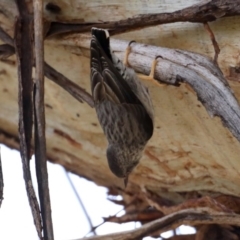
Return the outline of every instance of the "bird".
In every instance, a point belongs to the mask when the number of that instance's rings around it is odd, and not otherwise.
[[[152,137],[154,129],[154,113],[152,101],[147,87],[142,83],[133,69],[127,66],[126,58],[128,57],[130,44],[126,50],[124,63],[118,59],[110,47],[110,36],[108,30],[97,28],[92,28],[91,31],[92,36],[90,46],[90,80],[93,99],[97,117],[107,139],[108,143],[106,154],[109,167],[113,174],[118,177],[124,179],[125,188],[127,186],[128,176],[138,164],[143,154],[144,149],[149,139]]]

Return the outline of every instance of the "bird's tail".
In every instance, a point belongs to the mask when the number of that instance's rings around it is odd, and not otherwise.
[[[110,51],[110,43],[109,32],[107,30],[103,29],[96,28],[92,28],[91,30],[92,36],[96,36],[95,37],[105,53],[110,60],[112,60],[112,57]]]

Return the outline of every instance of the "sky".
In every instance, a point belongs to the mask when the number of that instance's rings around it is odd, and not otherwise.
[[[0,240],[11,240],[16,239],[33,240],[38,239],[33,220],[26,193],[22,170],[22,166],[19,151],[12,150],[1,144],[1,152],[2,166],[4,182],[4,197],[0,211]],[[89,224],[72,188],[66,176],[66,171],[62,166],[48,162],[47,164],[49,179],[49,186],[51,202],[53,227],[55,240],[72,240],[82,238],[89,232],[90,228]],[[117,214],[123,207],[113,203],[107,199],[107,189],[96,185],[92,182],[73,174],[68,173],[91,219],[94,226],[102,223],[104,217]],[[109,223],[104,224],[96,230],[97,234],[101,235],[109,233],[131,230],[142,225],[139,223],[130,222],[125,224]],[[34,159],[30,161],[34,189],[37,194],[36,187],[37,187],[35,173]],[[194,233],[193,229],[183,225],[176,233]],[[160,235],[165,238],[172,236],[172,231]],[[154,238],[147,237],[143,240],[149,240]],[[122,210],[118,215],[125,214]],[[122,196],[117,196],[119,201]]]

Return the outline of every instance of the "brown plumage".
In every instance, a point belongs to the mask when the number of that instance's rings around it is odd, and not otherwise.
[[[147,89],[139,80],[133,69],[125,67],[110,49],[109,38],[108,31],[101,29],[92,28],[91,53],[91,87],[98,119],[108,140],[107,157],[109,166],[112,172],[118,177],[125,178],[125,185],[128,176],[139,161],[145,146],[147,142],[151,137],[153,133],[153,109],[151,100]]]

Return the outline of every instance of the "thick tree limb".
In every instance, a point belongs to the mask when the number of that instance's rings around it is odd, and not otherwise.
[[[33,114],[33,109],[32,92],[33,88],[32,75],[33,53],[32,50],[33,24],[31,18],[29,18],[30,13],[28,7],[28,1],[17,0],[16,2],[18,7],[20,16],[17,20],[15,27],[15,47],[17,59],[18,67],[19,93],[19,127],[20,149],[23,167],[24,177],[29,203],[31,208],[34,221],[39,238],[42,239],[42,228],[40,212],[38,202],[34,191],[32,182],[30,169],[29,162],[31,155],[30,151],[31,147],[32,128],[33,120],[32,118]]]
[[[3,190],[4,186],[3,177],[2,167],[1,156],[1,146],[0,149],[0,208],[3,200]]]
[[[210,116],[219,116],[224,124],[240,142],[240,108],[237,100],[231,90],[220,69],[208,58],[202,55],[190,52],[147,45],[146,44],[132,43],[131,46],[131,52],[129,55],[128,61],[131,67],[137,72],[147,75],[149,75],[152,62],[157,56],[161,56],[158,61],[155,71],[155,79],[161,82],[178,86],[182,81],[188,84],[193,88],[197,95],[200,102],[204,105]],[[59,40],[62,44],[89,48],[90,40],[90,35],[81,35],[81,37],[75,35]],[[123,59],[125,50],[129,43],[121,40],[111,39],[111,48],[120,59]]]
[[[54,240],[53,231],[52,221],[51,214],[51,205],[50,201],[48,179],[46,151],[45,124],[45,115],[44,92],[44,60],[43,27],[43,5],[42,0],[33,0],[34,18],[34,35],[35,65],[35,83],[34,106],[34,112],[35,140],[35,150],[36,172],[38,184],[38,189],[41,209],[41,213],[43,224],[43,231],[45,240]]]
[[[146,236],[147,236],[156,231],[162,233],[166,231],[171,230],[183,224],[193,226],[201,224],[225,224],[229,225],[240,226],[240,215],[234,214],[225,214],[216,212],[215,214],[210,214],[203,209],[199,208],[200,209],[190,209],[182,210],[178,212],[174,213],[153,221],[144,225],[137,229],[129,231],[101,236],[97,236],[93,237],[78,239],[79,240],[135,240],[139,240]]]
[[[89,32],[92,27],[104,28],[110,30],[111,35],[118,34],[131,31],[138,29],[156,25],[169,23],[180,22],[186,22],[203,23],[213,21],[220,18],[240,15],[240,6],[238,1],[232,0],[212,0],[205,2],[205,1],[187,8],[170,13],[143,14],[135,16],[131,18],[125,19],[118,21],[111,21],[101,22],[73,24],[67,23],[56,22],[52,22],[49,30],[46,36],[50,36],[63,33],[71,33],[76,32],[80,33],[85,32]]]
[[[62,74],[60,73],[45,62],[44,63],[44,71],[45,77],[46,77],[54,82],[60,86],[69,93],[76,99],[80,102],[82,103],[84,101],[90,105],[88,106],[94,107],[94,103],[91,95],[82,88],[75,83],[70,80]],[[4,42],[5,42],[11,46],[13,45],[13,40],[0,26],[0,39]],[[11,47],[8,47],[9,51],[8,52],[5,47],[5,51],[5,56],[7,53],[8,57],[12,54]]]

